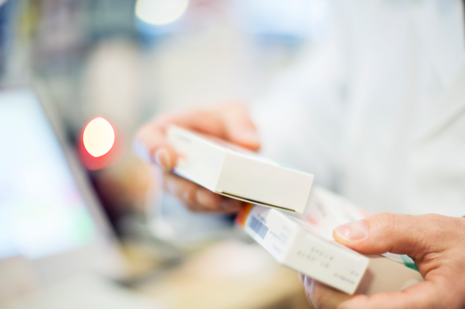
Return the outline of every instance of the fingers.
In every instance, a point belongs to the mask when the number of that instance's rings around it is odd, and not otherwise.
[[[230,104],[221,110],[223,117],[224,121],[223,122],[225,134],[225,139],[231,142],[250,149],[253,150],[258,150],[260,147],[259,137],[258,132],[255,126],[250,117],[246,106],[242,104]]]
[[[214,136],[253,150],[258,150],[260,146],[257,131],[248,114],[247,108],[241,104],[230,104],[211,111],[194,111],[176,114],[169,114],[156,118],[141,128],[136,137],[134,148],[137,154],[142,158],[150,162],[157,164],[166,170],[170,170],[176,165],[177,157],[175,150],[169,144],[166,137],[166,130],[172,124],[201,133]]]
[[[301,279],[304,285],[306,294],[309,301],[315,309],[326,309],[339,308],[338,306],[345,301],[351,297],[346,294],[336,290],[305,275],[301,275]]]
[[[336,241],[353,249],[365,254],[381,254],[387,252],[402,254],[406,254],[419,259],[427,252],[433,252],[445,249],[451,245],[450,242],[457,238],[450,235],[456,233],[454,229],[459,228],[464,229],[464,222],[459,218],[453,218],[436,215],[415,216],[386,213],[381,213],[364,220],[353,222],[339,227],[333,231],[333,235]]]
[[[165,135],[166,127],[162,124],[153,122],[147,124],[139,130],[134,143],[134,150],[139,157],[149,162],[155,163],[165,170],[171,170],[176,165],[177,159],[177,155],[174,149],[168,142]]]
[[[194,111],[178,114],[169,114],[156,118],[141,128],[136,137],[135,150],[138,155],[144,159],[157,164],[167,170],[172,169],[176,164],[177,155],[175,151],[168,142],[166,136],[166,131],[169,126],[174,124],[182,127],[202,133],[220,137],[224,136],[224,129],[218,116],[212,115],[212,112],[198,111]],[[160,154],[159,150],[163,150]]]
[[[163,176],[163,183],[165,191],[166,191],[180,199],[190,210],[197,211],[223,213],[233,213],[238,212],[243,205],[243,202],[218,195],[192,182],[171,173],[167,172]]]

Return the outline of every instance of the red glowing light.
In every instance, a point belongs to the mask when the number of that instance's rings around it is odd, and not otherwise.
[[[86,126],[84,130],[82,138],[83,144],[86,150],[89,154],[95,158],[103,156],[109,152],[112,148],[115,142],[115,132],[112,126],[108,121],[101,117],[97,117],[90,121]]]

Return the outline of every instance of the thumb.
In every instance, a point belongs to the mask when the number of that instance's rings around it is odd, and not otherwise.
[[[389,213],[380,213],[363,220],[352,222],[348,224],[340,226],[333,231],[333,236],[336,241],[363,254],[380,254],[388,252],[400,254],[407,254],[412,257],[416,256],[422,248],[426,244],[437,237],[437,235],[432,235],[436,229],[431,229],[432,222],[430,222],[423,216],[402,215]]]
[[[257,129],[254,124],[245,105],[241,104],[231,104],[222,110],[224,122],[223,123],[226,136],[227,140],[234,143],[252,150],[257,150],[260,148],[260,144],[259,135]]]

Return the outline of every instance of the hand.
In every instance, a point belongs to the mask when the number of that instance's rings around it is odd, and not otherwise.
[[[359,252],[366,254],[381,254],[387,252],[399,254],[406,254],[414,260],[425,281],[409,287],[400,292],[392,293],[381,293],[370,296],[360,295],[351,296],[335,290],[310,278],[301,275],[309,301],[318,309],[322,308],[355,309],[379,309],[383,308],[410,309],[426,309],[439,308],[456,309],[465,307],[465,219],[433,215],[412,216],[385,213],[375,215],[367,219],[347,224],[339,227],[332,232],[336,241]]]
[[[188,129],[220,138],[255,151],[259,149],[260,145],[257,131],[248,114],[246,106],[241,104],[229,104],[213,110],[198,110],[184,113],[164,115],[155,118],[140,129],[137,135],[135,144],[136,152],[143,158],[154,163],[161,169],[162,181],[164,189],[184,202],[189,209],[196,211],[205,211],[227,213],[237,212],[244,203],[240,201],[220,196],[192,182],[171,173],[177,161],[177,154],[167,141],[166,136],[166,129],[173,124]]]

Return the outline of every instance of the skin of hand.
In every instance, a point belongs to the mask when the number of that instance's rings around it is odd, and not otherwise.
[[[255,151],[259,150],[260,146],[258,133],[249,115],[247,108],[244,104],[235,103],[224,105],[215,109],[195,110],[181,113],[167,114],[156,117],[140,129],[136,136],[134,148],[137,154],[142,158],[155,164],[159,169],[164,190],[176,196],[191,210],[198,211],[222,213],[235,213],[243,206],[243,202],[218,195],[194,183],[176,175],[171,172],[176,164],[178,157],[177,153],[168,142],[166,136],[166,129],[173,124],[197,132],[213,136],[249,149]]]
[[[379,293],[371,296],[359,295],[350,296],[327,286],[301,274],[300,276],[305,288],[308,299],[313,305],[315,309],[327,309],[331,308],[344,309],[395,309],[424,309],[443,308],[452,309],[465,308],[465,219],[441,216],[432,214],[417,216],[381,213],[364,220],[353,222],[339,227],[332,232],[336,241],[361,253],[368,254],[381,254],[387,252],[402,254],[406,254],[414,260],[425,281],[406,288],[400,292],[386,293]]]

